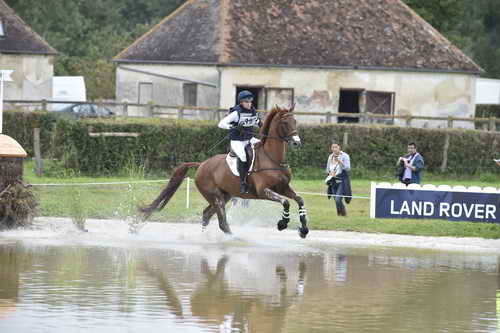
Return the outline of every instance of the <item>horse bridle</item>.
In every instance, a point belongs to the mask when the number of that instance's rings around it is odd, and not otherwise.
[[[283,121],[285,117],[288,117],[292,115],[287,115],[281,119],[279,120],[278,129],[278,136],[261,135],[263,136],[261,137],[266,137],[266,138],[279,140],[283,141],[287,143],[290,143],[292,140],[294,136],[298,135],[298,133],[297,129],[293,130],[292,132],[287,135],[282,135],[281,132],[281,124]]]
[[[285,142],[289,144],[292,140],[294,135],[298,135],[298,133],[297,129],[293,130],[292,132],[287,135],[282,135],[281,132],[281,123],[284,119],[280,119],[278,126],[278,136],[261,135],[264,137],[271,139],[279,140]],[[276,161],[264,150],[263,149],[264,154],[275,164],[279,166],[278,168],[268,168],[260,169],[253,171],[251,171],[251,173],[255,173],[268,170],[274,170],[285,171],[289,169],[289,165],[286,161],[279,163],[281,162]]]

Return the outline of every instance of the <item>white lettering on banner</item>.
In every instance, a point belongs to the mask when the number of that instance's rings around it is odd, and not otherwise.
[[[496,219],[496,209],[495,205],[475,204],[468,205],[464,203],[455,203],[451,205],[451,207],[449,203],[441,203],[439,209],[439,217],[450,217],[450,208],[451,210],[451,217],[461,217],[463,212],[466,218],[474,217],[476,219]]]
[[[454,217],[461,217],[462,213],[462,205],[457,203],[455,203],[451,205],[451,215]]]
[[[391,215],[402,215],[404,214],[414,216],[422,216],[420,215],[428,216],[432,216],[434,213],[434,206],[432,202],[421,202],[423,201],[415,202],[410,203],[404,200],[399,210],[395,210],[394,200],[391,200],[390,205],[390,211]]]
[[[484,211],[485,205],[483,204],[478,204],[476,205],[475,218],[482,219],[484,218]],[[483,215],[480,215],[481,214]]]
[[[468,218],[470,218],[472,214],[472,212],[474,209],[474,205],[470,205],[469,210],[467,209],[467,205],[464,204],[464,208],[465,216]]]
[[[391,215],[398,215],[399,213],[399,211],[395,211],[394,208],[394,200],[391,200],[390,203],[390,211]]]
[[[490,219],[495,220],[497,208],[495,205],[475,204],[468,205],[464,203],[456,203],[450,204],[445,202],[439,203],[439,217],[450,217],[461,218],[464,214],[467,219],[473,217],[476,219]],[[435,207],[433,203],[424,201],[414,202],[403,201],[399,209],[396,208],[394,200],[390,200],[390,215],[397,215],[420,216],[433,216]]]
[[[446,203],[441,203],[440,205],[439,216],[444,216],[445,214],[447,218],[448,217],[450,216],[449,214],[450,204]]]
[[[487,220],[490,216],[491,214],[491,219],[496,219],[496,214],[495,216],[496,210],[496,206],[494,205],[486,205],[486,218]]]
[[[434,215],[434,206],[432,202],[424,202],[424,216],[430,216]]]

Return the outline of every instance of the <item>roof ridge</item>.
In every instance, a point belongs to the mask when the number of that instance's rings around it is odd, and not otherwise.
[[[410,68],[421,70],[482,73],[483,69],[401,0],[294,0],[292,4],[282,0],[261,0],[258,6],[248,6],[248,0],[189,0],[112,59],[117,62],[182,62],[225,65],[234,64],[281,66],[285,65],[323,67],[385,68],[390,69]]]
[[[170,20],[183,10],[184,8],[199,0],[187,0],[185,3],[178,7],[178,8],[168,15],[155,25],[149,30],[140,37],[133,42],[133,43],[123,50],[113,58],[113,60],[117,60],[125,53],[130,49],[135,46],[147,37],[158,29],[166,22]]]

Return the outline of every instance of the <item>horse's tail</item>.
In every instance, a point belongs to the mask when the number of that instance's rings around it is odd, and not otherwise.
[[[148,218],[155,210],[159,211],[164,208],[180,186],[186,176],[187,172],[190,167],[197,167],[202,163],[192,162],[184,163],[176,168],[173,173],[171,178],[167,185],[162,191],[158,197],[149,205],[144,207],[140,207],[139,210],[140,212],[144,213],[144,220]]]

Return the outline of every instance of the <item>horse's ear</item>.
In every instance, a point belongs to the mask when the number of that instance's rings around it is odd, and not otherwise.
[[[296,105],[295,101],[292,105],[292,106],[289,111],[290,113],[294,111]]]

